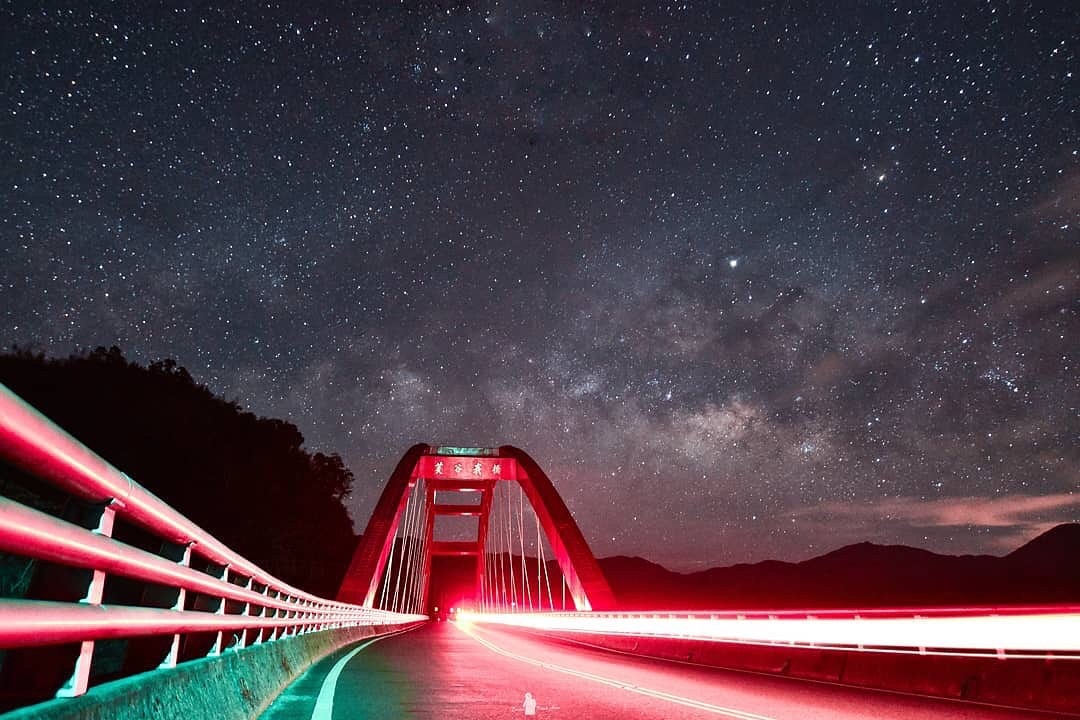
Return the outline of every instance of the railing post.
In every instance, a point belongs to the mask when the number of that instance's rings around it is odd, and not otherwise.
[[[165,657],[158,667],[162,669],[172,668],[176,666],[178,658],[181,639],[181,635],[177,632],[173,637]],[[186,589],[183,587],[177,587],[177,597],[172,609],[179,611],[183,611],[186,599]],[[189,567],[192,551],[192,547],[193,543],[189,543],[184,546],[179,564],[185,567]]]
[[[95,644],[92,640],[82,641],[72,676],[58,690],[55,697],[74,697],[82,695],[87,691]],[[85,597],[79,601],[84,604],[101,605],[106,577],[103,570],[93,570]],[[101,509],[97,525],[92,529],[93,533],[107,537],[112,537],[115,515],[115,510],[112,499]]]
[[[257,631],[253,644],[258,645],[263,642],[264,634],[266,629],[264,626],[260,626]],[[269,610],[265,604],[259,608],[259,617],[264,618],[268,617],[269,614]],[[265,598],[269,598],[269,585],[264,585],[262,594]]]
[[[268,640],[273,641],[278,638],[279,628],[276,624],[272,626]],[[272,609],[268,609],[271,617],[277,619],[281,610],[276,607]],[[280,599],[280,592],[275,590],[273,592],[272,598],[276,600]],[[272,597],[269,594],[268,592],[268,597]],[[269,587],[267,589],[269,592]]]
[[[241,628],[240,631],[237,649],[242,649],[247,646],[246,637],[248,630],[245,628]],[[250,602],[244,602],[241,615],[245,617],[250,616]],[[254,581],[252,577],[249,576],[244,589],[252,590]]]
[[[302,632],[306,634],[318,629],[317,625],[310,624],[316,619],[312,607],[312,603],[306,599],[302,603],[304,608],[303,615],[304,626]]]
[[[221,654],[222,648],[224,631],[219,630],[216,634],[215,641],[207,655],[209,657],[217,656]],[[224,597],[218,598],[218,605],[214,615],[223,615],[225,612],[225,606],[226,602]],[[227,563],[222,569],[220,579],[225,582],[228,582],[229,566]]]

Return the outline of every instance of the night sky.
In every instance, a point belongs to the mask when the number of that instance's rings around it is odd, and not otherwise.
[[[1059,522],[1080,519],[1080,437],[1077,339],[1080,335],[1080,6],[1073,2],[844,3],[844,11],[795,3],[591,3],[512,0],[508,2],[362,3],[0,3],[0,340],[57,355],[113,343],[139,363],[172,356],[214,392],[298,425],[311,449],[340,453],[357,477],[349,508],[361,529],[392,467],[413,442],[521,446],[550,473],[597,555],[636,554],[680,570],[768,558],[800,560],[857,540],[910,544],[941,552],[1005,552]]]

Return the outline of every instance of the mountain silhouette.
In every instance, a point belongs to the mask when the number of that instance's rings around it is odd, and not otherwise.
[[[879,545],[867,542],[850,545],[799,563],[772,561],[713,568],[688,574],[677,573],[641,558],[617,556],[599,560],[622,608],[661,609],[820,608],[1020,604],[1025,603],[1080,603],[1080,523],[1066,523],[1049,530],[1006,556],[972,555],[951,556],[900,545]]]
[[[1011,563],[1033,566],[1043,565],[1050,568],[1079,573],[1078,560],[1080,556],[1080,523],[1068,523],[1059,525],[1045,532],[1006,556]]]

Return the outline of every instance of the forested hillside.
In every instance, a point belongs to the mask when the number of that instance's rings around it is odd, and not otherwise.
[[[143,366],[127,361],[117,347],[56,359],[18,350],[0,356],[0,381],[79,440],[240,553],[289,583],[323,596],[335,593],[356,540],[343,500],[354,479],[337,454],[312,453],[304,448],[304,438],[295,426],[281,420],[257,417],[232,400],[220,399],[171,359]],[[39,489],[9,468],[0,469],[0,494],[11,495]]]

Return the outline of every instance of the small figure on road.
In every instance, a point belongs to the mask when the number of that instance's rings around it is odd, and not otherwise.
[[[533,695],[529,692],[526,692],[523,704],[524,712],[525,716],[536,716],[537,702]]]

